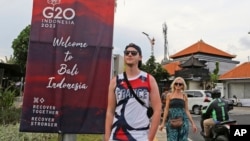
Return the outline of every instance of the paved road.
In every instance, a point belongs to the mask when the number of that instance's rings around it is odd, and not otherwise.
[[[228,113],[231,115],[243,115],[250,114],[250,107],[234,107],[234,109]]]

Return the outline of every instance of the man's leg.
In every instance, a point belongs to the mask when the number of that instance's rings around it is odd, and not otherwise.
[[[210,135],[210,129],[214,124],[215,126],[215,123],[213,119],[211,118],[204,120],[203,124],[204,126],[204,130],[205,136],[209,137]]]
[[[204,132],[204,123],[203,125],[204,119],[201,119],[200,124],[202,132]]]
[[[204,121],[206,118],[204,114],[201,115],[200,126],[203,133],[204,133]]]

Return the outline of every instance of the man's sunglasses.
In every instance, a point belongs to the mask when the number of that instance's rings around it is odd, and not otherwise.
[[[175,86],[183,86],[183,83],[174,83]]]
[[[132,56],[136,56],[138,52],[136,51],[124,51],[124,54],[127,56],[131,53]]]

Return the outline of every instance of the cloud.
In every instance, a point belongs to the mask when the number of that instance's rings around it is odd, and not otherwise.
[[[250,49],[250,34],[249,37],[247,37],[245,36],[239,39],[239,42],[241,46],[240,47],[242,48],[239,48],[245,50],[246,49]],[[249,53],[249,55],[250,55],[250,54]]]
[[[250,51],[249,46],[250,34],[246,34],[250,31],[250,0],[244,0],[239,1],[231,0],[212,0],[206,1],[188,0],[159,0],[155,1],[151,0],[117,0],[117,5],[114,22],[113,53],[120,54],[122,55],[124,48],[128,43],[133,42],[141,46],[143,50],[143,60],[148,60],[151,54],[151,46],[146,36],[141,33],[144,32],[148,33],[150,37],[155,39],[154,54],[159,62],[163,59],[164,53],[164,39],[162,25],[165,21],[168,27],[167,34],[169,54],[173,54],[195,43],[201,39],[207,43],[224,51],[237,55],[238,56],[234,59],[242,62],[246,61]],[[5,13],[0,15],[1,22],[0,31],[0,58],[6,56],[10,56],[13,51],[11,47],[12,42],[17,36],[27,25],[31,23],[32,9],[33,0],[12,0],[11,2],[7,0],[1,0],[0,5],[0,13]]]

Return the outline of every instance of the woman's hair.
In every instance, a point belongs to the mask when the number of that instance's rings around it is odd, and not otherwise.
[[[175,87],[174,86],[177,80],[181,80],[183,84],[182,91],[186,90],[187,88],[187,86],[184,79],[181,77],[176,77],[173,82],[172,81],[171,88],[172,92],[175,91]]]

